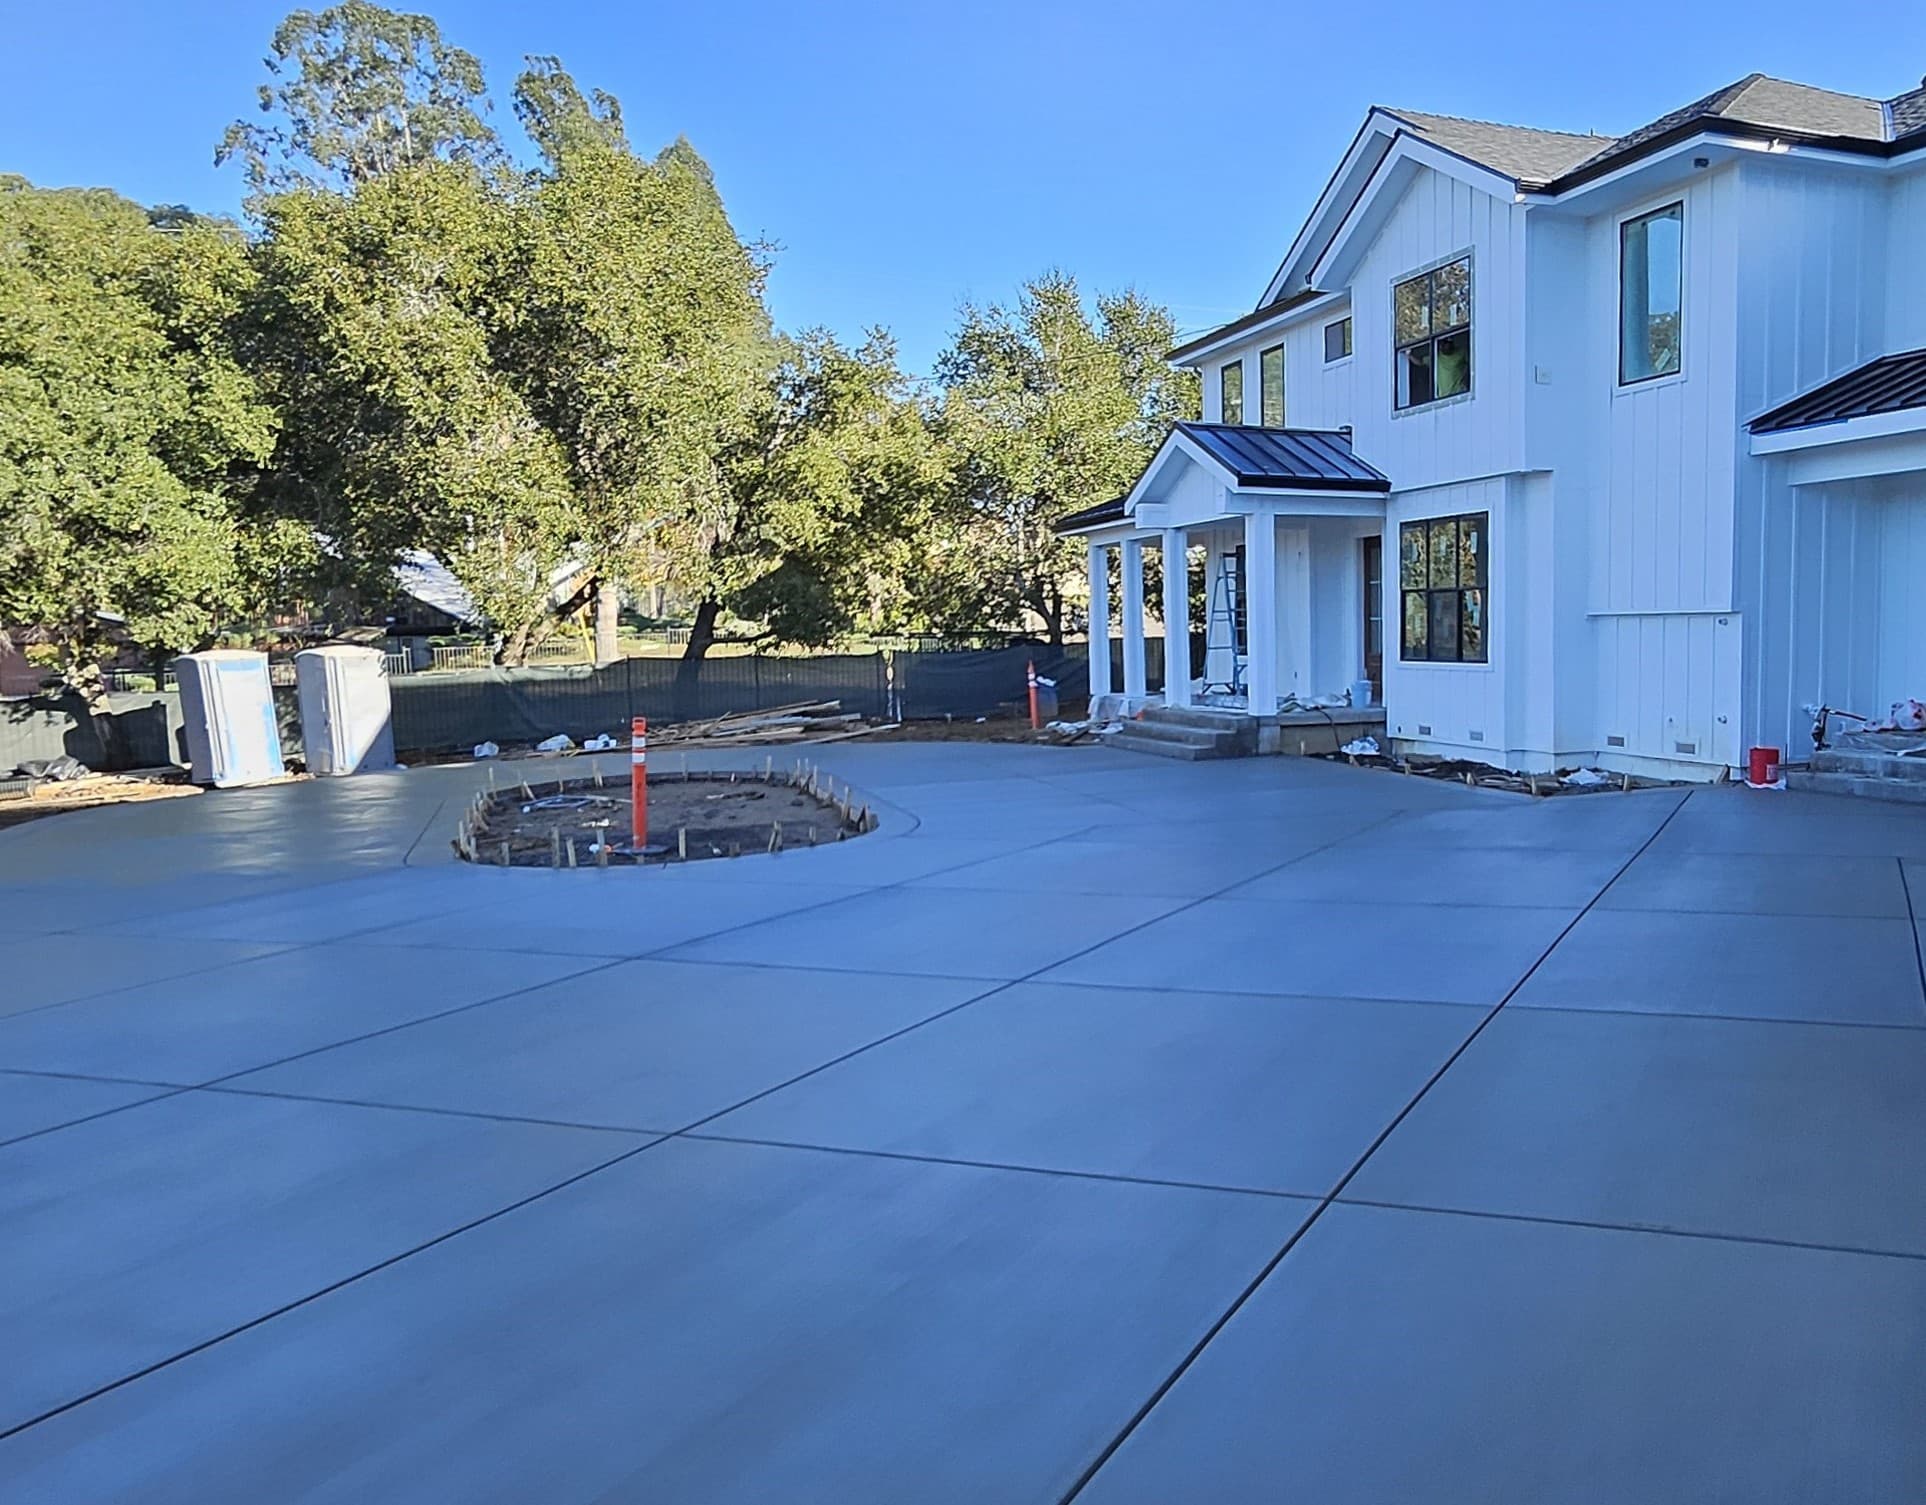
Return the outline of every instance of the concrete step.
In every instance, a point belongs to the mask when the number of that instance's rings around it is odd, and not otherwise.
[[[1906,803],[1926,804],[1926,780],[1914,778],[1893,778],[1867,777],[1848,772],[1815,770],[1788,770],[1784,775],[1788,789],[1842,796]]]
[[[1124,750],[1187,761],[1196,761],[1231,756],[1214,746],[1143,734],[1139,731],[1127,729],[1107,738],[1106,745]]]
[[[1147,715],[1127,723],[1126,731],[1143,738],[1192,745],[1227,753],[1234,749],[1235,732],[1192,726],[1152,719]]]
[[[1926,782],[1926,757],[1901,757],[1879,750],[1846,748],[1832,748],[1816,751],[1812,754],[1809,767],[1814,772],[1849,774],[1864,778],[1882,778]]]
[[[1179,726],[1233,734],[1241,733],[1249,728],[1250,718],[1239,712],[1209,707],[1174,707],[1158,705],[1146,707],[1140,720],[1160,725]]]

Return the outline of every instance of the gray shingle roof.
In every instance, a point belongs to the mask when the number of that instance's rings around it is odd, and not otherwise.
[[[1521,127],[1387,107],[1384,112],[1412,126],[1420,135],[1447,150],[1526,184],[1541,184],[1552,180],[1599,152],[1612,138]]]

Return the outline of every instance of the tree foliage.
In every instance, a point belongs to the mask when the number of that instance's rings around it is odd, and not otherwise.
[[[431,160],[462,161],[486,167],[503,161],[502,148],[486,118],[490,112],[481,65],[474,56],[445,42],[431,17],[389,10],[364,0],[345,0],[322,11],[295,10],[277,27],[266,64],[271,79],[257,91],[262,121],[235,121],[216,152],[217,163],[237,158],[244,166],[251,191],[260,194],[306,187],[350,191],[386,173]]]
[[[1078,550],[1052,530],[1065,513],[1119,495],[1133,483],[1175,419],[1196,415],[1198,394],[1195,375],[1172,368],[1163,357],[1176,339],[1170,314],[1132,291],[1096,297],[1094,320],[1073,277],[1052,272],[1027,283],[1014,306],[965,307],[961,328],[937,367],[943,390],[938,429],[955,456],[958,479],[933,546],[928,588],[932,614],[941,621],[975,625],[1035,614],[1054,641],[1061,641],[1067,618],[1066,584],[1080,577]]]
[[[240,357],[237,329],[254,281],[245,245],[232,226],[169,214],[158,225],[143,208],[105,191],[38,190],[16,179],[0,182],[0,624],[29,630],[58,649],[68,678],[91,691],[99,682],[90,672],[104,643],[118,635],[153,651],[190,649],[209,640],[224,617],[266,605],[298,531],[240,527],[242,508],[273,443],[276,418]]]

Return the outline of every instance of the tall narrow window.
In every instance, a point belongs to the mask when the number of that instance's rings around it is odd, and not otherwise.
[[[1398,409],[1417,407],[1469,392],[1471,377],[1471,262],[1467,256],[1394,285],[1395,402]]]
[[[1489,580],[1487,553],[1488,514],[1482,513],[1404,523],[1400,526],[1401,660],[1406,661],[1486,662],[1488,658],[1487,625]]]
[[[1621,224],[1620,349],[1620,383],[1628,384],[1679,372],[1682,359],[1682,202]]]
[[[1241,425],[1244,421],[1243,380],[1243,368],[1241,360],[1226,364],[1221,368],[1220,379],[1221,421],[1226,424]]]
[[[1324,325],[1324,361],[1328,364],[1344,359],[1352,354],[1352,321],[1350,315]]]
[[[1284,348],[1281,344],[1265,350],[1260,354],[1260,421],[1263,427],[1280,428],[1284,426],[1285,397]]]

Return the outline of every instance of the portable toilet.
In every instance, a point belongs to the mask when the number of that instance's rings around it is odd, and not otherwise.
[[[344,645],[333,645],[301,651],[295,658],[297,692],[307,770],[315,776],[335,776],[395,768],[391,699],[384,654],[373,648]]]
[[[251,651],[217,650],[183,655],[173,665],[180,690],[191,777],[195,782],[228,788],[280,778],[285,773],[266,654]]]

